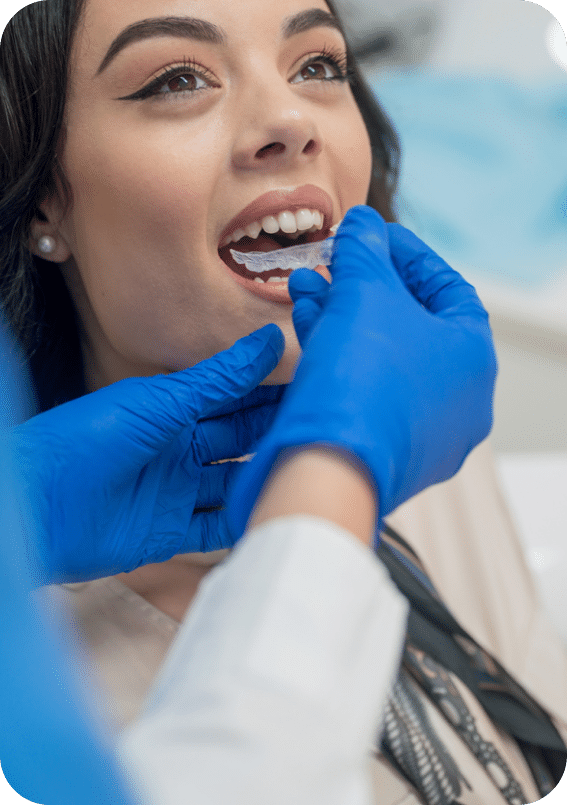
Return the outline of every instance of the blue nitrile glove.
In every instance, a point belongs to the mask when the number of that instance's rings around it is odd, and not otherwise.
[[[86,703],[85,678],[74,672],[73,667],[77,662],[73,636],[68,635],[64,641],[58,628],[66,626],[39,609],[40,600],[34,601],[30,595],[35,567],[34,559],[24,541],[21,507],[16,504],[23,498],[13,475],[5,431],[29,411],[26,393],[28,389],[12,339],[0,314],[0,613],[0,748],[0,760],[4,776],[17,793],[33,803],[72,804],[114,804],[134,802],[121,773],[109,741],[94,718],[94,703]]]
[[[381,217],[369,207],[359,206],[350,210],[336,236],[330,287],[301,269],[290,277],[290,294],[307,293],[308,303],[296,303],[304,352],[272,427],[259,445],[256,457],[241,471],[230,497],[229,511],[236,537],[242,534],[262,487],[279,455],[291,448],[313,444],[331,445],[351,453],[367,470],[379,496],[379,519],[429,485],[448,479],[459,469],[470,450],[488,435],[492,422],[492,399],[497,368],[487,314],[471,285],[411,233],[399,225],[386,226]],[[320,308],[321,312],[309,335],[310,322]]]
[[[292,318],[296,334],[301,347],[303,348],[318,319],[321,314],[331,286],[321,275],[314,271],[302,268],[294,271],[289,277],[289,293],[294,303]]]
[[[278,389],[254,390],[257,385],[275,368],[284,350],[284,337],[276,325],[269,325],[236,342],[231,348],[187,370],[155,377],[126,379],[38,415],[12,431],[11,442],[17,466],[30,495],[36,534],[45,536],[45,578],[39,581],[80,581],[132,570],[143,564],[166,560],[178,553],[208,551],[233,545],[225,511],[193,513],[195,509],[224,505],[227,486],[237,468],[236,463],[206,464],[247,454],[274,419]],[[246,395],[247,408],[235,411],[236,401]]]

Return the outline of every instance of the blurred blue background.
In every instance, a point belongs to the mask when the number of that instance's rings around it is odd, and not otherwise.
[[[567,273],[567,74],[559,59],[567,59],[567,44],[555,19],[540,6],[518,0],[396,0],[339,0],[370,84],[394,122],[401,139],[403,156],[398,217],[448,259],[492,281],[531,291],[541,290]]]
[[[378,70],[370,73],[372,86],[398,128],[404,153],[399,209],[400,219],[451,262],[466,266],[488,277],[528,289],[542,288],[567,269],[567,85],[545,84],[537,88],[527,87],[499,75],[473,77],[440,73],[432,69],[385,74]]]

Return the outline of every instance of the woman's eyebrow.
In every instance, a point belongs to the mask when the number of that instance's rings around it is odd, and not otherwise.
[[[226,41],[226,35],[222,28],[208,21],[196,18],[184,17],[162,17],[148,19],[139,21],[125,28],[112,42],[97,71],[96,75],[102,73],[119,52],[129,45],[142,40],[162,36],[171,36],[188,38],[217,45],[223,45]],[[288,18],[282,23],[282,33],[284,40],[315,27],[329,27],[341,31],[338,21],[334,15],[320,9],[311,9],[299,13]]]
[[[341,28],[337,19],[332,13],[319,9],[315,8],[301,12],[286,19],[282,25],[282,30],[283,38],[286,39],[316,27],[329,27],[337,30],[342,33]]]
[[[164,17],[143,20],[135,23],[124,29],[112,42],[98,69],[96,75],[102,73],[119,52],[129,45],[140,40],[162,36],[184,37],[207,43],[220,45],[226,41],[225,34],[221,28],[207,21],[195,18],[183,17]]]

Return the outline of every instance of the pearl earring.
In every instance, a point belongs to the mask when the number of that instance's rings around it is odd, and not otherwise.
[[[50,236],[46,235],[39,238],[37,244],[39,251],[45,254],[51,254],[55,250],[56,246],[56,242],[54,238]]]

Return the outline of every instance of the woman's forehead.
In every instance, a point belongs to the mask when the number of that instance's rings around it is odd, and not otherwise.
[[[210,22],[225,34],[226,43],[230,44],[231,38],[254,37],[260,33],[264,36],[270,33],[283,32],[286,20],[309,10],[331,13],[325,0],[229,0],[134,0],[124,3],[113,0],[86,0],[75,40],[75,50],[80,49],[82,57],[89,54],[95,59],[102,48],[108,48],[122,32],[142,21],[173,18],[188,18]]]

